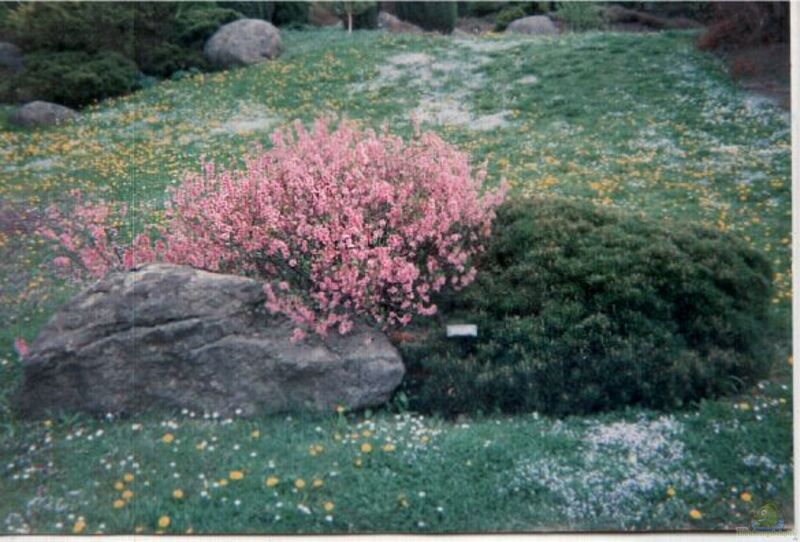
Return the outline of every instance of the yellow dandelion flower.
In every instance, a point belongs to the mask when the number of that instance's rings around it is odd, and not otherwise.
[[[666,492],[668,497],[673,497],[676,495],[676,491],[674,487],[670,486],[669,485]]]
[[[133,491],[129,490],[125,490],[121,495],[122,498],[126,500],[128,500],[132,499],[134,495]]]
[[[83,518],[79,518],[75,523],[72,530],[74,534],[79,534],[84,531],[86,527],[86,523],[84,519]]]
[[[184,492],[180,489],[175,489],[172,494],[173,498],[178,499],[182,499],[184,496]]]
[[[361,467],[363,463],[361,458],[355,458],[354,461],[354,465],[359,468]]]
[[[739,404],[739,406],[742,411],[746,411],[750,409],[750,405],[746,402],[743,402]]]
[[[163,435],[161,439],[163,443],[168,444],[173,442],[174,440],[174,435],[170,433],[167,433]]]
[[[228,484],[228,480],[224,478],[218,480],[218,484],[221,486],[227,486]]]
[[[166,528],[170,525],[171,521],[170,517],[165,515],[159,518],[157,523],[158,527],[162,528],[162,529]]]
[[[331,512],[335,507],[334,503],[330,501],[326,501],[323,505],[324,510],[328,512]]]
[[[388,444],[383,445],[382,450],[385,452],[392,452],[396,449],[394,444],[390,443],[386,443]]]
[[[123,477],[123,480],[126,482],[131,482],[133,481],[135,477],[134,476],[132,473],[125,473]]]
[[[746,492],[741,493],[740,497],[742,501],[747,502],[751,502],[752,498],[752,495],[748,492],[744,491]]]
[[[301,479],[297,479],[296,481],[295,479],[294,486],[298,489],[303,489],[306,485],[306,484],[305,480]]]
[[[324,484],[323,480],[319,479],[314,479],[312,483],[312,487],[315,488],[319,488],[323,486]]]
[[[260,436],[260,431],[258,430],[253,430],[250,436],[253,438],[259,438]]]
[[[244,478],[244,473],[238,470],[234,470],[229,472],[229,478],[232,480],[240,480]]]
[[[115,490],[120,491],[124,489],[124,483],[121,481],[117,481],[116,483],[115,481],[114,488]]]
[[[121,499],[118,499],[113,501],[113,508],[118,509],[124,507],[126,503],[125,501]]]
[[[276,476],[271,476],[266,479],[265,483],[267,487],[274,487],[278,485],[279,484],[279,480]]]
[[[360,448],[361,452],[364,453],[370,453],[372,450],[372,445],[369,443],[363,443]]]
[[[689,511],[689,516],[693,519],[697,520],[702,518],[702,514],[699,510],[695,509],[693,509]]]

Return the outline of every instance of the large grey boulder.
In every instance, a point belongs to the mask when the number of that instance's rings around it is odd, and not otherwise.
[[[15,45],[8,42],[0,42],[0,68],[5,68],[13,71],[17,71],[23,67],[23,52]]]
[[[150,264],[136,271],[110,274],[72,299],[44,326],[23,361],[23,385],[14,402],[23,417],[40,417],[48,411],[129,414],[168,409],[186,409],[230,415],[240,409],[244,415],[300,410],[327,410],[339,405],[355,408],[382,404],[401,382],[405,370],[400,356],[384,334],[365,326],[358,326],[346,336],[332,335],[324,340],[314,335],[293,344],[290,339],[294,326],[287,318],[267,314],[261,283],[244,277],[211,273],[169,264]]]
[[[518,19],[509,24],[506,30],[507,33],[523,34],[530,35],[554,35],[558,34],[558,29],[549,17],[541,15],[525,17]]]
[[[11,123],[21,126],[29,127],[36,126],[49,126],[61,124],[77,117],[77,112],[70,108],[58,104],[42,101],[33,101],[22,106],[13,113],[9,119]]]
[[[241,19],[222,26],[218,31],[209,38],[204,47],[204,54],[213,65],[224,68],[253,64],[277,58],[282,53],[282,44],[279,31],[276,27],[266,21],[258,19]]]

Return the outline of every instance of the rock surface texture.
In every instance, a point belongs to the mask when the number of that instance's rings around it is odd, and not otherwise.
[[[204,53],[210,62],[217,67],[226,68],[252,64],[274,59],[280,55],[283,49],[279,30],[267,21],[256,19],[241,19],[222,26],[205,44]]]
[[[558,34],[558,29],[550,18],[542,15],[525,17],[518,19],[509,24],[506,30],[507,33],[523,34],[530,35],[554,35]]]
[[[45,325],[23,361],[24,381],[16,400],[17,409],[23,417],[38,417],[50,412],[83,412],[96,415],[140,413],[153,410],[182,409],[231,415],[239,409],[245,415],[301,410],[327,410],[342,405],[352,409],[384,403],[402,380],[404,369],[401,358],[384,334],[368,327],[357,327],[346,336],[333,335],[324,341],[313,335],[295,344],[290,339],[294,325],[285,318],[266,313],[261,283],[244,277],[211,273],[169,264],[150,264],[134,272],[112,273],[74,298]]]
[[[22,106],[10,116],[11,123],[21,126],[29,127],[36,126],[50,126],[60,124],[77,117],[77,112],[70,108],[57,104],[41,101],[33,101]]]

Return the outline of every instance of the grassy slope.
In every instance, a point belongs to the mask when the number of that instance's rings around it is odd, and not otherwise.
[[[693,50],[690,35],[583,34],[548,40],[484,40],[478,42],[372,33],[285,32],[287,54],[278,61],[245,69],[164,83],[129,97],[99,104],[71,126],[28,132],[14,130],[0,117],[0,200],[19,208],[40,209],[75,187],[134,203],[145,217],[160,206],[165,187],[204,155],[228,164],[287,121],[338,112],[377,127],[387,122],[400,134],[412,131],[409,113],[455,123],[429,126],[489,166],[491,182],[506,176],[518,194],[545,191],[733,229],[770,255],[776,269],[776,314],[787,346],[790,296],[790,154],[788,122],[778,110],[744,95],[726,81],[716,61]],[[220,531],[477,530],[493,529],[733,527],[746,524],[747,510],[772,499],[791,509],[791,397],[785,360],[772,382],[742,398],[707,403],[697,410],[669,417],[638,411],[562,422],[524,417],[472,420],[469,427],[425,420],[442,431],[423,444],[384,412],[370,418],[399,443],[396,452],[373,451],[360,469],[353,464],[357,447],[334,439],[365,416],[323,418],[311,424],[277,418],[220,424],[179,417],[176,443],[166,448],[157,439],[166,431],[161,420],[140,420],[144,429],[131,432],[131,424],[62,419],[52,428],[19,424],[0,409],[5,436],[0,442],[0,495],[0,517],[8,530],[68,531],[82,514],[90,531],[125,532],[140,524],[149,533],[162,513],[174,518],[170,530]],[[0,231],[3,255],[0,282],[0,395],[12,391],[19,374],[11,345],[14,336],[30,338],[71,290],[52,279],[41,264],[45,254],[34,238]],[[120,510],[112,508],[114,481],[127,471],[136,472],[134,499]],[[205,490],[200,474],[213,481],[234,468],[245,469],[245,480]],[[292,492],[284,481],[296,477],[325,477],[320,490]],[[270,491],[262,483],[271,459],[284,483]],[[196,450],[196,443],[217,437],[216,452]],[[320,456],[309,456],[307,447],[318,441],[326,448]],[[325,498],[335,503],[329,522],[320,507]],[[605,487],[607,502],[586,506]],[[169,496],[176,486],[187,494],[180,502]],[[701,509],[704,518],[691,521],[689,509]],[[749,504],[737,497],[745,490],[754,496]],[[701,473],[697,480],[686,479],[682,472]],[[676,497],[665,496],[669,485],[676,487]],[[248,436],[257,425],[262,437]]]

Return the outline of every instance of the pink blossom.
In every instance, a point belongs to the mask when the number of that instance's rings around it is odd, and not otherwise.
[[[495,208],[502,202],[507,186],[484,192],[485,169],[472,170],[468,157],[432,133],[418,133],[409,142],[384,132],[362,131],[354,122],[342,121],[334,129],[323,119],[307,130],[300,124],[272,135],[273,148],[246,158],[244,170],[226,170],[203,158],[198,172],[189,175],[169,193],[163,225],[146,228],[126,244],[110,222],[124,218],[128,209],[100,202],[84,203],[78,193],[72,209],[51,208],[42,236],[56,243],[61,251],[79,262],[89,275],[98,277],[113,269],[130,269],[147,262],[161,260],[218,272],[238,273],[263,280],[267,309],[288,316],[298,326],[292,340],[300,340],[304,331],[348,333],[357,319],[389,326],[409,324],[415,314],[430,315],[437,311],[429,296],[447,285],[460,289],[475,278],[474,260],[490,234]]]
[[[29,352],[29,347],[25,339],[21,337],[17,337],[14,341],[14,346],[20,359],[23,359],[28,356]]]

